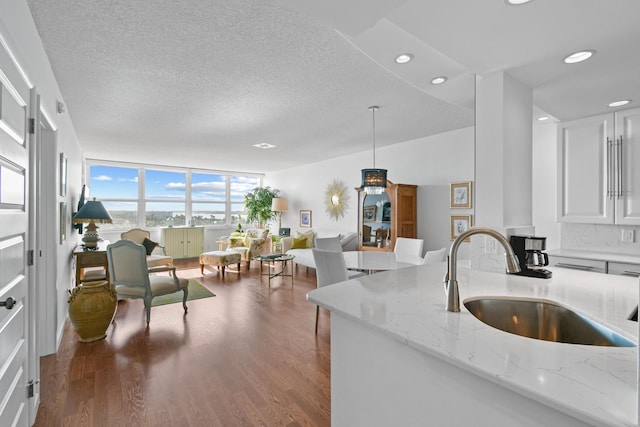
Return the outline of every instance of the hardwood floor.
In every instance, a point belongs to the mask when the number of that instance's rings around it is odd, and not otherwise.
[[[224,279],[211,268],[206,268],[204,279],[200,274],[197,260],[178,262],[178,277],[195,278],[214,293],[217,297],[188,301],[188,314],[183,313],[181,303],[152,307],[150,325],[147,329],[142,300],[120,301],[114,321],[107,331],[107,338],[93,343],[79,343],[73,327],[67,322],[59,353],[41,358],[41,402],[35,426],[330,426],[330,371],[329,312],[321,310],[318,336],[314,335],[315,306],[306,301],[305,294],[315,287],[315,271],[300,267],[296,273],[293,288],[289,279],[275,278],[269,290],[266,276],[260,280],[258,266],[253,266],[249,272],[243,265],[240,273],[228,270]]]

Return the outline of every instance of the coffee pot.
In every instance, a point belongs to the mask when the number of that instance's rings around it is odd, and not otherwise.
[[[518,258],[521,270],[518,274],[524,276],[542,278],[548,278],[552,277],[552,272],[543,268],[549,264],[548,254],[543,252],[546,248],[546,237],[518,235],[512,235],[510,238],[510,243],[514,251]]]

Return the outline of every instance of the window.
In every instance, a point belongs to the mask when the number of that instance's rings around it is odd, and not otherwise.
[[[186,173],[182,172],[153,170],[145,170],[145,227],[176,226],[186,226]]]
[[[102,202],[112,217],[113,223],[109,224],[99,224],[100,228],[108,229],[119,228],[134,228],[138,223],[138,169],[121,167],[109,166],[95,165],[90,167],[90,173],[88,181],[89,193],[90,197],[94,197]]]
[[[244,205],[243,203],[245,194],[252,191],[256,187],[260,186],[260,179],[257,177],[235,176],[230,176],[230,187],[231,219],[231,224],[244,223],[246,219],[241,217],[244,212]]]
[[[193,173],[191,177],[191,193],[192,207],[191,220],[193,225],[222,225],[226,224],[226,198],[227,193],[226,188],[227,176],[218,174]]]
[[[104,224],[100,226],[109,229],[122,229],[193,225],[206,226],[235,226],[243,217],[244,207],[243,202],[245,194],[261,184],[261,176],[232,175],[228,173],[210,171],[195,171],[185,168],[163,168],[141,165],[122,164],[87,160],[87,179],[91,197],[101,200],[113,219],[113,224]]]

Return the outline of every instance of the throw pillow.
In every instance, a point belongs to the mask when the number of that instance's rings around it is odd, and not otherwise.
[[[229,238],[230,242],[230,247],[241,247],[246,246],[246,241],[245,237],[241,236],[243,237],[231,237]]]
[[[308,247],[307,244],[307,238],[296,238],[294,237],[292,241],[291,249],[304,249]]]
[[[145,238],[142,244],[145,247],[147,256],[148,255],[152,255],[151,254],[157,245],[158,247],[158,243],[152,241],[147,238]]]
[[[312,248],[314,243],[316,232],[317,231],[311,230],[303,232],[297,231],[295,237],[296,238],[306,238],[307,240],[307,248]]]

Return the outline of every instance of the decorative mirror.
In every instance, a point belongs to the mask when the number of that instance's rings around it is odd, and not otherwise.
[[[342,181],[335,179],[328,185],[325,195],[325,209],[331,219],[337,221],[344,216],[348,208],[349,197],[346,186]]]

